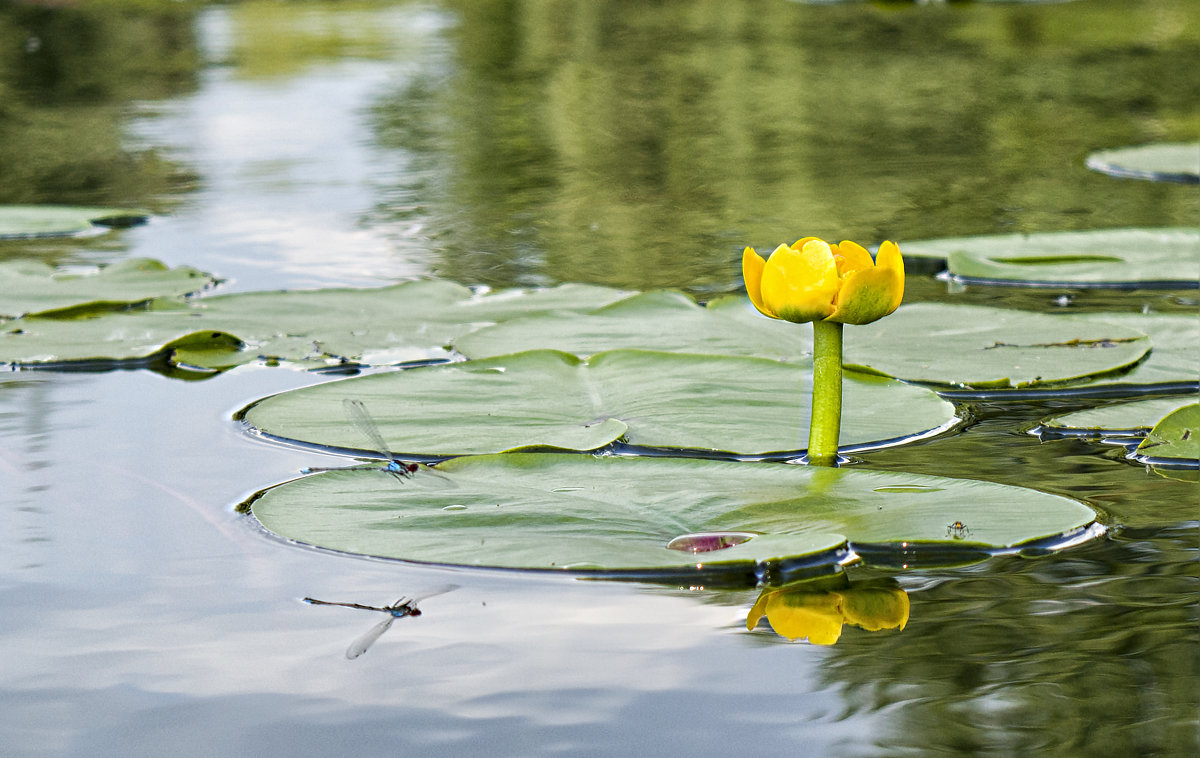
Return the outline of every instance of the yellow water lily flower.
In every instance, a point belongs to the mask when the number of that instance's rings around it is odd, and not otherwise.
[[[789,246],[781,245],[765,260],[752,248],[746,247],[743,254],[743,275],[749,297],[758,310],[769,317],[795,322],[826,321],[861,325],[873,322],[893,312],[903,299],[904,281],[903,260],[898,246],[889,240],[882,244],[874,261],[866,249],[850,240],[831,245],[815,237],[806,237]]]

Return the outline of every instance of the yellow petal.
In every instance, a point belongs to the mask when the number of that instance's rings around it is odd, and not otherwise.
[[[834,247],[834,255],[840,277],[845,278],[850,272],[873,268],[875,264],[867,250],[853,241],[843,241],[838,245]]]
[[[873,268],[850,272],[842,282],[835,309],[827,320],[859,325],[873,322],[893,312],[903,299],[904,279],[903,262],[897,247],[892,242],[886,242],[881,246],[879,256]]]
[[[808,236],[810,237],[805,237],[798,240],[790,246],[793,249],[798,251],[803,249],[806,244],[811,241],[820,241],[819,238]]]
[[[761,293],[761,279],[766,262],[752,247],[745,247],[743,254],[742,268],[744,281],[748,295],[757,310],[773,319],[779,317],[764,305]]]
[[[886,241],[881,244],[876,257],[876,267],[896,271],[899,279],[899,285],[894,292],[890,307],[889,313],[895,310],[901,303],[904,291],[904,267],[902,255],[898,246],[890,241]]]
[[[848,324],[866,325],[891,313],[894,308],[891,304],[894,300],[896,291],[902,288],[902,280],[898,279],[894,270],[871,270],[853,272],[843,281],[836,307],[827,320]]]
[[[830,247],[821,240],[811,239],[801,249],[780,245],[766,262],[761,279],[761,296],[765,307],[779,318],[799,323],[823,319],[833,313],[833,303],[838,291],[839,282],[836,267]]]

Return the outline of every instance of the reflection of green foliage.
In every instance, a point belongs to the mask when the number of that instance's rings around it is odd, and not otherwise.
[[[37,103],[100,102],[167,96],[191,85],[198,57],[191,26],[194,9],[183,3],[148,0],[95,0],[83,3],[57,5],[53,7],[13,5],[0,12],[0,28],[8,27],[0,36],[20,43],[6,47],[0,62],[1,75]]]
[[[1141,755],[1183,756],[1196,754],[1195,523],[1183,523],[1177,529],[1158,529],[1151,560],[1145,539],[1118,541],[1049,567],[1036,560],[991,565],[989,571],[928,578],[920,592],[911,592],[912,616],[905,634],[874,635],[857,645],[848,640],[832,649],[822,668],[822,685],[839,688],[847,701],[889,716],[875,738],[888,755],[1031,755],[1073,758],[1078,756]],[[1189,505],[1194,514],[1194,484],[1175,483],[1175,496],[1190,492]],[[1160,571],[1148,581],[1149,561]],[[1171,484],[1163,481],[1156,494],[1162,496]]]
[[[234,62],[240,75],[257,78],[294,74],[315,63],[358,58],[381,59],[393,52],[397,44],[397,38],[382,20],[390,4],[371,0],[352,2],[277,2],[273,0],[252,0],[238,4],[230,10],[235,33]]]
[[[128,100],[161,97],[191,86],[198,61],[191,25],[194,10],[187,4],[146,0],[101,0],[51,7],[16,4],[0,5],[0,177],[0,202],[139,200],[154,193],[169,169],[153,155],[133,155],[123,147],[120,128],[121,104]]]
[[[1196,216],[1195,197],[1173,188],[1130,189],[1085,171],[1082,158],[1098,145],[1127,144],[1200,133],[1193,93],[1200,87],[1200,73],[1178,61],[1193,59],[1200,44],[1200,27],[1182,2],[1078,3],[998,10],[982,4],[885,12],[869,4],[810,5],[777,2],[555,3],[477,2],[451,2],[461,21],[454,31],[459,73],[419,105],[450,117],[440,136],[442,181],[435,187],[447,209],[431,221],[450,259],[438,270],[455,279],[502,282],[516,274],[515,261],[543,258],[549,277],[646,288],[690,281],[696,287],[727,287],[739,243],[767,244],[788,228],[831,239],[904,239],[1023,230],[1086,228],[1098,223],[1149,226],[1187,224]]]

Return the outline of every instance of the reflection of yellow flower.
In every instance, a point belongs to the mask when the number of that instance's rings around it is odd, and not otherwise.
[[[776,633],[791,640],[806,638],[813,644],[832,645],[840,638],[843,624],[848,623],[870,631],[893,628],[903,629],[907,623],[910,606],[907,594],[892,581],[883,585],[875,584],[844,587],[836,590],[814,591],[811,586],[789,587],[764,591],[747,616],[747,629],[753,629],[765,614]]]
[[[769,317],[800,323],[820,320],[853,324],[871,323],[893,312],[902,301],[904,286],[904,266],[898,246],[888,240],[881,245],[874,261],[866,249],[849,240],[833,246],[813,237],[806,237],[789,246],[781,245],[765,260],[748,246],[743,252],[743,275],[749,297],[758,310]]]
[[[839,598],[835,592],[791,592],[778,590],[762,594],[747,617],[747,628],[753,629],[764,614],[768,617],[771,627],[778,634],[791,640],[807,637],[811,643],[821,645],[832,645],[839,639],[844,621],[844,617],[839,608]]]

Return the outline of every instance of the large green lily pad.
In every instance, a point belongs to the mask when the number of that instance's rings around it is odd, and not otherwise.
[[[90,233],[107,227],[128,226],[145,222],[149,214],[143,211],[129,209],[38,205],[0,205],[0,240],[13,239],[72,236]]]
[[[342,402],[348,398],[360,399],[377,422],[392,452],[403,455],[442,456],[498,452],[537,447],[584,451],[598,449],[620,439],[634,446],[715,451],[745,455],[792,453],[807,448],[812,367],[760,359],[622,350],[597,354],[586,360],[559,351],[534,351],[487,359],[366,376],[304,388],[266,398],[244,413],[245,422],[273,437],[346,449],[362,449],[363,439],[346,417]],[[841,444],[847,448],[877,445],[945,428],[956,421],[953,406],[929,390],[896,381],[846,373]]]
[[[1200,466],[1200,403],[1193,402],[1176,409],[1161,419],[1138,446],[1135,452],[1135,458],[1158,465],[1175,465],[1193,468]]]
[[[924,550],[978,550],[980,555],[1077,532],[1094,523],[1096,513],[1078,501],[1018,487],[913,474],[771,464],[660,458],[631,458],[552,454],[506,454],[453,459],[400,482],[378,471],[339,471],[309,476],[271,488],[249,503],[250,512],[270,531],[289,539],[347,553],[462,566],[671,575],[722,575],[748,582],[786,580],[794,567],[845,562],[849,550],[861,545],[876,553],[912,556]]]
[[[930,384],[992,389],[1075,382],[1131,367],[1149,353],[1152,341],[1142,332],[1126,326],[1071,316],[1057,316],[979,306],[920,303],[901,307],[894,314],[875,323],[846,330],[844,364],[898,378]]]
[[[1040,427],[1041,433],[1062,436],[1126,436],[1148,432],[1163,417],[1183,407],[1196,404],[1195,394],[1182,397],[1159,397],[1127,402],[1079,411],[1052,417],[1043,421]]]
[[[1200,230],[1193,228],[1126,228],[1103,230],[965,237],[905,242],[902,249],[906,256],[944,258],[952,275],[966,279],[1025,284],[1065,284],[1073,286],[1119,286],[1152,285],[1191,288],[1200,286],[1200,270],[1196,267],[1200,253]]]
[[[102,310],[139,304],[161,296],[190,294],[200,291],[218,281],[209,274],[187,266],[171,269],[161,262],[150,259],[130,259],[84,272],[62,272],[39,261],[21,260],[0,262],[0,317],[13,318],[28,314],[61,316],[67,311]]]
[[[803,360],[812,357],[812,327],[767,318],[756,312],[745,297],[724,297],[703,307],[683,293],[672,291],[652,291],[638,294],[582,315],[549,313],[512,320],[471,332],[455,340],[454,346],[457,351],[471,358],[489,357],[536,349],[555,349],[585,356],[608,350],[626,348],[770,358],[776,360]]]
[[[23,318],[0,327],[0,362],[23,364],[58,364],[72,362],[137,362],[163,353],[167,346],[186,338],[194,349],[180,362],[202,368],[220,369],[255,360],[290,361],[313,369],[352,362],[379,365],[447,356],[442,347],[466,331],[519,315],[549,311],[590,310],[626,296],[627,292],[584,285],[569,285],[537,290],[506,290],[480,295],[452,282],[433,280],[411,282],[382,288],[248,293],[202,298],[183,303],[168,299],[155,300],[146,311],[96,314],[86,319]],[[209,351],[202,348],[206,338],[212,339]],[[231,339],[243,347],[231,351]]]
[[[1193,184],[1200,183],[1200,142],[1185,143],[1162,143],[1095,152],[1086,159],[1087,167],[1100,172],[1120,177]]]
[[[900,378],[947,386],[962,384],[994,388],[1015,386],[1046,387],[1120,383],[1133,393],[1139,386],[1194,382],[1200,374],[1200,319],[1183,315],[1102,313],[1087,315],[1045,314],[950,304],[913,304],[875,324],[847,329],[847,363]],[[682,293],[658,291],[639,294],[584,314],[544,314],[516,319],[467,333],[454,341],[454,348],[472,359],[540,348],[552,348],[584,356],[611,349],[638,348],[696,353],[762,357],[801,362],[811,358],[812,327],[770,319],[756,312],[745,297],[723,297],[703,308]],[[1058,331],[1067,343],[1089,333],[1093,341],[1055,347],[1044,346],[1047,327]],[[885,330],[882,337],[872,338],[872,330]],[[1149,341],[1135,339],[1149,334]]]

